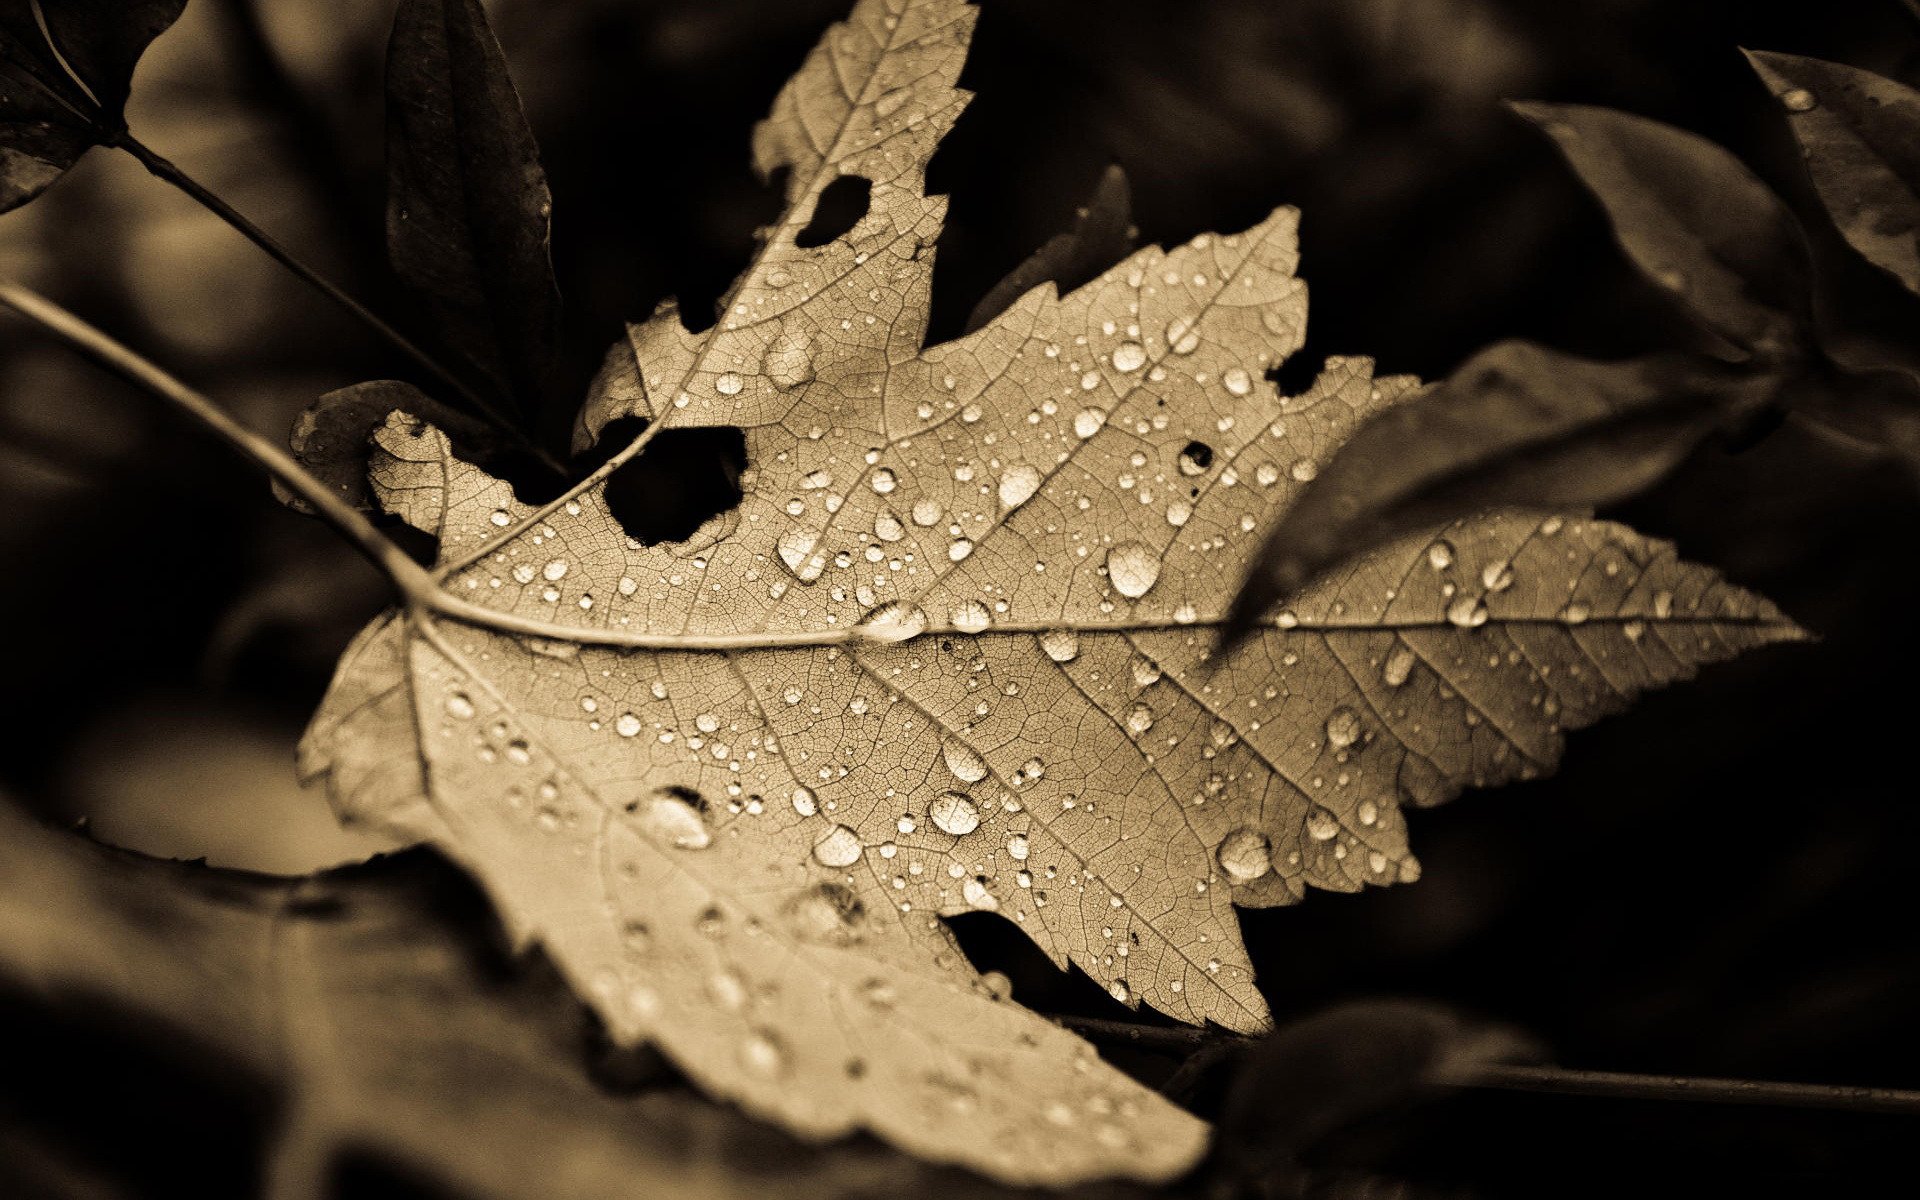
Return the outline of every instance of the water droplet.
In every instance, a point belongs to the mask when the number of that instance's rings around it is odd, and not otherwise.
[[[1009,837],[1006,846],[1008,856],[1017,861],[1026,861],[1030,853],[1030,845],[1027,836],[1020,834],[1015,834]]]
[[[1179,318],[1169,323],[1165,335],[1169,348],[1174,354],[1181,355],[1191,354],[1199,345],[1199,335],[1193,328],[1193,322],[1186,318]]]
[[[639,823],[644,832],[683,850],[697,850],[711,845],[711,834],[697,809],[680,796],[664,792],[643,803]]]
[[[771,343],[763,361],[764,374],[781,390],[789,390],[811,381],[815,375],[811,341],[807,337],[791,333],[784,333]]]
[[[1127,341],[1117,346],[1112,353],[1112,364],[1116,370],[1123,372],[1131,372],[1139,369],[1146,362],[1146,353],[1144,348],[1139,342]]]
[[[919,606],[898,602],[889,602],[873,609],[863,618],[857,627],[860,633],[870,640],[881,643],[895,643],[915,637],[925,631],[928,622],[926,614]]]
[[[1663,590],[1656,593],[1653,598],[1653,609],[1655,618],[1664,620],[1671,617],[1673,611],[1674,599],[1672,592]]]
[[[743,1066],[755,1074],[768,1078],[776,1077],[784,1073],[787,1062],[786,1050],[775,1034],[758,1030],[741,1045],[740,1059]]]
[[[1327,719],[1325,729],[1329,744],[1336,749],[1343,749],[1351,746],[1359,740],[1363,730],[1363,725],[1357,713],[1351,708],[1342,706],[1334,710]]]
[[[1234,396],[1246,396],[1251,389],[1251,379],[1249,373],[1243,368],[1237,366],[1227,369],[1222,376],[1222,381],[1227,390]]]
[[[1481,597],[1464,593],[1455,598],[1446,608],[1446,616],[1449,622],[1460,628],[1475,628],[1485,624],[1489,616],[1488,608]]]
[[[615,721],[615,731],[620,737],[631,738],[637,736],[642,729],[642,722],[638,716],[630,712],[621,714]]]
[[[938,502],[929,498],[923,498],[915,503],[911,511],[911,518],[916,525],[923,527],[931,527],[939,522],[942,514],[942,507]]]
[[[1155,718],[1152,709],[1144,703],[1138,703],[1131,708],[1126,719],[1126,726],[1134,735],[1141,735],[1151,730]]]
[[[800,528],[791,528],[781,535],[777,544],[778,552],[782,562],[795,577],[804,583],[812,583],[818,579],[825,567],[827,555],[814,553],[818,541],[818,534],[811,530]]]
[[[1501,592],[1511,587],[1515,578],[1511,563],[1503,559],[1489,564],[1484,568],[1481,575],[1483,586],[1490,592]]]
[[[858,835],[845,825],[837,824],[813,846],[813,855],[818,862],[830,868],[844,868],[858,861],[862,853],[862,846]]]
[[[853,890],[843,883],[828,881],[806,888],[788,902],[784,913],[787,924],[803,939],[818,942],[846,944],[857,939],[866,914],[865,906]]]
[[[491,523],[499,527],[507,527],[511,522],[511,515],[504,509],[495,509],[490,517]]]
[[[1382,679],[1387,686],[1397,688],[1405,684],[1411,673],[1417,657],[1413,649],[1404,643],[1397,642],[1388,654],[1382,669]]]
[[[1810,111],[1817,106],[1817,97],[1810,91],[1803,88],[1795,88],[1781,94],[1780,101],[1788,111],[1799,113]]]
[[[1010,511],[1018,507],[1034,495],[1042,483],[1042,476],[1038,469],[1029,464],[1016,464],[1006,469],[1001,478],[998,487],[999,498],[1004,509]]]
[[[968,600],[955,605],[950,614],[949,619],[951,626],[959,632],[972,634],[981,632],[989,628],[992,622],[992,617],[986,606],[978,601]]]
[[[1304,483],[1313,480],[1317,475],[1317,464],[1311,460],[1303,458],[1295,461],[1289,468],[1289,476],[1295,481]]]
[[[962,898],[969,906],[977,910],[988,911],[998,911],[999,903],[982,881],[976,878],[968,878],[962,886]]]
[[[818,809],[817,795],[813,790],[805,786],[795,788],[791,796],[791,803],[796,812],[803,817],[810,817],[815,815]]]
[[[1089,407],[1077,413],[1073,422],[1073,428],[1076,435],[1083,439],[1091,438],[1102,428],[1107,418],[1106,412],[1100,409]]]
[[[1454,547],[1446,539],[1438,539],[1428,547],[1427,554],[1429,565],[1436,571],[1446,569],[1452,565],[1455,555]]]
[[[1159,556],[1142,542],[1128,541],[1113,547],[1107,554],[1106,561],[1109,577],[1115,589],[1127,598],[1138,598],[1145,595],[1157,582],[1161,566]]]
[[[1329,810],[1317,805],[1310,809],[1306,819],[1306,831],[1313,840],[1320,841],[1330,840],[1338,834],[1340,827],[1337,817]]]
[[[873,473],[870,480],[871,489],[878,494],[884,495],[892,493],[897,488],[897,478],[889,468],[880,468]]]
[[[955,791],[944,791],[934,798],[928,809],[928,816],[941,831],[954,836],[964,836],[978,828],[980,821],[978,808],[967,794]]]
[[[1109,985],[1108,990],[1113,999],[1122,1004],[1130,1004],[1132,996],[1126,980],[1115,980]]]
[[[1379,816],[1379,806],[1374,800],[1368,799],[1363,801],[1358,805],[1356,814],[1359,821],[1363,826],[1372,827],[1377,823]]]
[[[948,554],[950,561],[958,563],[970,556],[974,548],[974,543],[968,538],[957,538],[949,545]]]
[[[737,395],[743,388],[743,379],[738,373],[726,372],[716,378],[714,385],[716,391],[724,395]]]
[[[1191,504],[1184,500],[1175,500],[1168,505],[1166,512],[1166,521],[1175,528],[1181,528],[1191,519],[1193,511]]]
[[[543,578],[553,583],[561,579],[568,573],[569,567],[565,560],[555,559],[546,563],[542,571]]]
[[[1575,601],[1566,605],[1558,615],[1560,620],[1569,625],[1578,625],[1583,624],[1591,617],[1591,610],[1586,604]]]
[[[1057,663],[1069,662],[1075,659],[1079,652],[1078,633],[1069,629],[1049,630],[1038,636],[1042,650],[1050,660]]]
[[[975,783],[985,778],[990,770],[982,756],[970,746],[957,738],[949,738],[943,744],[942,751],[946,766],[956,778],[966,783]]]
[[[1216,858],[1223,872],[1233,883],[1246,883],[1266,875],[1272,868],[1270,841],[1267,836],[1252,828],[1241,827],[1231,831],[1217,847]]]
[[[525,741],[518,738],[509,742],[505,748],[505,756],[510,763],[520,766],[525,766],[529,764],[532,758],[530,745]]]
[[[465,692],[455,692],[448,697],[445,703],[446,712],[457,719],[470,719],[475,715],[476,709],[470,697]]]

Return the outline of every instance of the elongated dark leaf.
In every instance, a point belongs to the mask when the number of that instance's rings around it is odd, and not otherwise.
[[[0,213],[32,200],[89,149],[124,126],[124,111],[135,67],[148,46],[178,18],[187,0],[5,0],[0,5]]]
[[[560,308],[549,253],[550,197],[538,149],[480,0],[403,0],[396,15],[387,61],[388,159],[387,223],[390,259],[401,278],[418,292],[439,338],[473,365],[501,395],[526,406],[538,397],[557,335]]]
[[[1136,244],[1131,224],[1130,190],[1124,170],[1116,164],[1105,170],[1085,206],[1079,209],[1073,226],[1045,243],[990,290],[971,311],[964,332],[971,333],[987,324],[1033,287],[1051,281],[1062,294],[1077,288],[1131,253]]]
[[[1584,184],[1604,208],[1619,244],[1646,277],[1675,298],[1699,325],[1740,350],[1768,360],[1793,355],[1806,340],[1810,305],[1808,252],[1799,224],[1771,190],[1725,149],[1697,135],[1645,118],[1597,107],[1522,102],[1513,108],[1548,132]]]
[[[1920,475],[1920,381],[1905,371],[1885,369],[1837,370],[1796,399],[1795,412],[1821,425],[1885,451],[1905,462],[1909,469]]]
[[[1526,342],[1507,342],[1485,349],[1449,379],[1363,425],[1300,494],[1266,538],[1228,617],[1222,640],[1232,645],[1277,604],[1339,563],[1407,534],[1494,507],[1585,508],[1617,501],[1650,487],[1715,431],[1735,431],[1765,403],[1773,382],[1703,357],[1672,354],[1618,362],[1594,362]]]
[[[1796,55],[1748,51],[1746,57],[1786,111],[1821,201],[1850,245],[1870,261],[1899,279],[1910,291],[1920,294],[1920,93],[1868,71]]]
[[[498,948],[482,903],[458,872],[439,857],[420,851],[306,879],[281,879],[140,858],[40,827],[0,803],[0,980],[9,992],[72,1014],[122,1014],[142,1030],[160,1030],[281,1093],[285,1103],[270,1168],[276,1197],[322,1196],[329,1164],[344,1151],[374,1155],[456,1195],[485,1200],[761,1195],[765,1180],[742,1162],[778,1168],[782,1195],[823,1197],[862,1193],[1006,1195],[1006,1190],[955,1171],[926,1166],[871,1142],[812,1148],[666,1081],[608,1091],[589,1072],[589,1021],[559,978],[540,961],[511,962]]]
[[[372,509],[368,478],[372,433],[382,426],[391,412],[399,411],[449,431],[461,449],[475,461],[490,461],[511,447],[493,426],[435,400],[407,382],[377,379],[324,393],[295,419],[289,441],[296,458],[311,472],[357,508]],[[308,505],[275,483],[275,495],[296,511],[312,511]]]

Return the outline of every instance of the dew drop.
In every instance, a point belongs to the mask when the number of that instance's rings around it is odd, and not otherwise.
[[[490,517],[491,523],[499,527],[507,527],[511,522],[511,515],[504,509],[495,509]]]
[[[644,832],[682,850],[697,850],[711,845],[711,834],[697,809],[679,796],[668,793],[656,795],[644,804],[639,823]]]
[[[1270,841],[1267,836],[1249,827],[1239,827],[1227,834],[1217,848],[1216,858],[1223,872],[1233,883],[1246,883],[1266,875],[1272,868]]]
[[[1014,834],[1008,838],[1006,846],[1008,856],[1016,861],[1026,861],[1030,853],[1030,845],[1027,836],[1022,834]]]
[[[1569,625],[1581,625],[1590,619],[1591,611],[1587,604],[1575,601],[1566,605],[1558,615],[1560,620]]]
[[[1329,744],[1336,749],[1343,749],[1351,746],[1358,741],[1363,730],[1361,721],[1357,713],[1351,708],[1343,706],[1335,709],[1326,721],[1325,730]]]
[[[1178,467],[1182,474],[1191,477],[1200,475],[1206,472],[1212,464],[1214,457],[1213,448],[1206,443],[1198,441],[1191,441],[1183,448],[1178,457]]]
[[[1136,599],[1145,595],[1157,582],[1161,566],[1159,557],[1143,543],[1129,540],[1114,547],[1105,556],[1109,577],[1115,589],[1124,596]]]
[[[1310,459],[1301,458],[1295,461],[1289,468],[1289,477],[1296,481],[1304,483],[1313,480],[1317,475],[1317,464]]]
[[[970,746],[957,738],[950,738],[943,743],[942,752],[947,768],[958,779],[965,783],[975,783],[985,778],[990,770],[982,756]]]
[[[1222,376],[1222,381],[1227,390],[1234,396],[1245,396],[1251,391],[1251,379],[1249,373],[1243,368],[1237,366],[1227,369]]]
[[[618,735],[625,738],[631,738],[638,735],[642,727],[642,722],[638,716],[630,712],[621,714],[615,721],[615,730]]]
[[[715,381],[714,386],[717,392],[724,395],[737,395],[743,388],[743,379],[738,373],[727,372],[718,376]]]
[[[808,787],[800,786],[794,790],[791,796],[791,803],[796,812],[803,817],[812,817],[818,812],[818,803],[816,793]]]
[[[857,627],[861,635],[872,641],[885,644],[908,640],[924,632],[928,623],[926,614],[919,606],[895,601],[878,606],[864,616]]]
[[[1331,811],[1321,806],[1316,805],[1309,812],[1306,819],[1306,831],[1313,840],[1324,841],[1333,839],[1339,832],[1339,821]]]
[[[1001,504],[1005,510],[1011,511],[1023,504],[1037,492],[1042,482],[1040,471],[1030,464],[1016,464],[1006,469],[999,481],[998,492]]]
[[[890,469],[880,468],[873,473],[870,480],[870,487],[877,494],[885,495],[893,492],[897,486],[897,478]]]
[[[1126,726],[1134,735],[1141,735],[1151,730],[1155,719],[1152,709],[1144,703],[1138,703],[1131,708],[1126,719]]]
[[[1417,657],[1413,649],[1403,643],[1397,642],[1389,653],[1382,668],[1382,680],[1388,687],[1397,688],[1405,684],[1410,676]]]
[[[1137,370],[1145,364],[1146,354],[1144,347],[1140,343],[1133,341],[1127,341],[1117,345],[1112,354],[1112,364],[1117,371],[1130,372]]]
[[[551,582],[555,582],[561,579],[568,573],[569,567],[565,560],[555,559],[546,563],[542,571],[543,578]]]
[[[776,1077],[784,1073],[787,1063],[787,1052],[774,1034],[763,1031],[753,1033],[742,1045],[740,1051],[740,1059],[744,1067],[755,1074],[768,1078]]]
[[[974,544],[969,538],[957,538],[948,546],[948,556],[951,562],[958,563],[970,556],[974,548]]]
[[[980,879],[968,878],[962,886],[962,899],[972,908],[983,911],[997,911],[1000,906],[997,900]]]
[[[1430,566],[1435,570],[1444,570],[1452,565],[1455,555],[1454,549],[1450,542],[1443,538],[1432,543],[1427,549],[1427,558]]]
[[[928,809],[928,816],[941,831],[954,836],[965,836],[978,828],[980,821],[978,808],[967,794],[955,791],[944,791],[934,798]]]
[[[1132,661],[1131,670],[1133,681],[1137,687],[1144,688],[1158,682],[1163,676],[1162,667],[1154,660],[1144,656],[1139,656]]]
[[[1193,322],[1185,317],[1172,321],[1167,327],[1165,336],[1170,350],[1177,355],[1191,354],[1199,345],[1199,335],[1193,328]]]
[[[974,634],[982,632],[989,628],[992,622],[992,615],[983,603],[973,600],[965,600],[954,606],[949,616],[949,622],[954,629],[963,633]]]
[[[1504,560],[1489,563],[1483,570],[1481,575],[1483,586],[1490,592],[1502,592],[1511,587],[1515,578],[1511,563]]]
[[[815,843],[812,853],[818,862],[830,868],[844,868],[858,861],[862,853],[862,847],[857,834],[845,825],[836,824],[828,833]]]
[[[1795,88],[1781,94],[1780,99],[1784,107],[1791,112],[1801,113],[1809,111],[1816,107],[1817,99],[1811,91],[1803,88]]]
[[[814,583],[820,576],[826,564],[826,555],[814,553],[818,541],[818,534],[813,531],[801,528],[791,528],[781,535],[777,544],[778,552],[782,562],[797,579],[804,583]]]
[[[916,525],[923,527],[931,527],[939,522],[943,511],[941,505],[936,501],[929,498],[923,498],[915,503],[911,511],[911,518]]]
[[[455,692],[448,697],[445,703],[445,709],[450,716],[462,720],[472,718],[477,711],[470,697],[465,692]]]
[[[1075,434],[1082,439],[1092,438],[1103,426],[1107,418],[1106,412],[1098,408],[1089,407],[1078,412],[1074,418],[1073,427]]]
[[[1446,616],[1449,622],[1460,628],[1475,628],[1485,624],[1489,616],[1489,611],[1482,598],[1471,594],[1462,593],[1449,604],[1446,610]]]
[[[1079,653],[1078,634],[1071,629],[1058,629],[1045,632],[1038,636],[1042,650],[1050,660],[1057,663],[1065,663],[1074,660]]]
[[[1107,989],[1114,1000],[1124,1005],[1131,1003],[1131,993],[1126,980],[1114,980]]]

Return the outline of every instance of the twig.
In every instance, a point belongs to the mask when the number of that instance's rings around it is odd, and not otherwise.
[[[1438,1081],[1456,1086],[1513,1091],[1668,1101],[1687,1101],[1756,1106],[1792,1107],[1920,1116],[1920,1091],[1847,1086],[1755,1081],[1596,1071],[1550,1066],[1475,1062],[1442,1074]]]
[[[1223,1042],[1253,1042],[1251,1038],[1215,1030],[1172,1026],[1151,1026],[1122,1021],[1086,1017],[1058,1016],[1053,1019],[1059,1024],[1092,1040],[1110,1043],[1135,1045],[1147,1048],[1187,1052],[1199,1050]]]
[[[36,293],[13,284],[0,282],[0,303],[75,347],[88,357],[175,406],[248,459],[261,466],[302,499],[376,565],[413,604],[430,603],[437,590],[430,575],[351,506],[276,445],[241,425],[213,402],[92,325]]]
[[[544,466],[564,477],[566,468],[543,449],[532,443],[496,406],[410,340],[304,262],[232,206],[123,129],[108,135],[104,143],[126,150],[157,177],[182,191],[262,249],[271,257],[334,302],[450,388]]]

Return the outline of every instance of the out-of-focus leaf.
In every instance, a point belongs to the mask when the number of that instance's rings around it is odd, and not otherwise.
[[[188,1041],[281,1091],[283,1120],[271,1156],[272,1195],[286,1200],[323,1196],[329,1165],[341,1151],[369,1154],[475,1200],[627,1200],[648,1196],[750,1197],[764,1194],[768,1169],[778,1169],[781,1195],[916,1194],[1005,1195],[1005,1190],[964,1173],[927,1166],[869,1141],[813,1148],[675,1086],[610,1095],[588,1073],[590,1027],[579,1005],[543,962],[507,962],[466,881],[444,860],[422,851],[308,878],[284,879],[145,859],[43,828],[0,803],[0,981],[66,1010],[82,998]]]
[[[1805,341],[1810,319],[1809,258],[1804,236],[1793,216],[1767,186],[1725,149],[1699,136],[1649,119],[1598,107],[1520,102],[1513,109],[1546,131],[1607,214],[1619,244],[1645,276],[1676,299],[1701,326],[1739,350],[1766,361],[1793,355]]]
[[[1828,428],[1892,454],[1904,461],[1914,471],[1920,474],[1920,381],[1905,371],[1887,369],[1837,370],[1796,398],[1795,412]]]
[[[1329,570],[1401,536],[1500,506],[1580,510],[1624,499],[1659,481],[1715,430],[1735,431],[1765,403],[1774,385],[1768,380],[1706,358],[1673,354],[1616,362],[1594,362],[1526,342],[1506,342],[1482,351],[1448,380],[1366,422],[1313,478],[1267,536],[1229,615],[1222,638],[1231,643],[1253,629],[1264,613]]]
[[[1842,235],[1860,254],[1898,279],[1910,290],[1920,295],[1920,92],[1861,69],[1796,55],[1748,51],[1748,61],[1787,111],[1789,125],[1801,145],[1815,189]]]
[[[147,47],[178,18],[187,0],[7,0],[0,4],[0,213],[32,200],[90,148],[124,129],[124,108],[134,70]]]
[[[288,441],[295,457],[314,475],[359,509],[373,509],[367,473],[372,452],[370,437],[396,410],[449,432],[460,449],[470,460],[485,462],[513,447],[495,427],[441,403],[407,382],[377,379],[324,393],[296,417]],[[311,512],[310,506],[276,482],[272,485],[277,499],[296,511]]]
[[[388,243],[395,272],[419,294],[438,338],[472,364],[499,393],[525,407],[538,400],[557,336],[560,308],[549,251],[550,196],[535,141],[480,0],[403,0],[396,15],[387,58]]]
[[[1538,1059],[1540,1049],[1514,1029],[1471,1022],[1444,1006],[1425,1001],[1385,999],[1349,1002],[1291,1022],[1258,1043],[1243,1056],[1224,1102],[1214,1147],[1215,1166],[1229,1176],[1251,1183],[1296,1173],[1301,1155],[1332,1132],[1440,1089],[1440,1081],[1476,1063]]]
[[[1033,287],[1052,281],[1061,294],[1074,290],[1130,254],[1135,245],[1129,185],[1124,171],[1117,163],[1106,170],[1070,228],[1046,242],[990,290],[971,311],[964,332],[970,333],[989,323]]]

